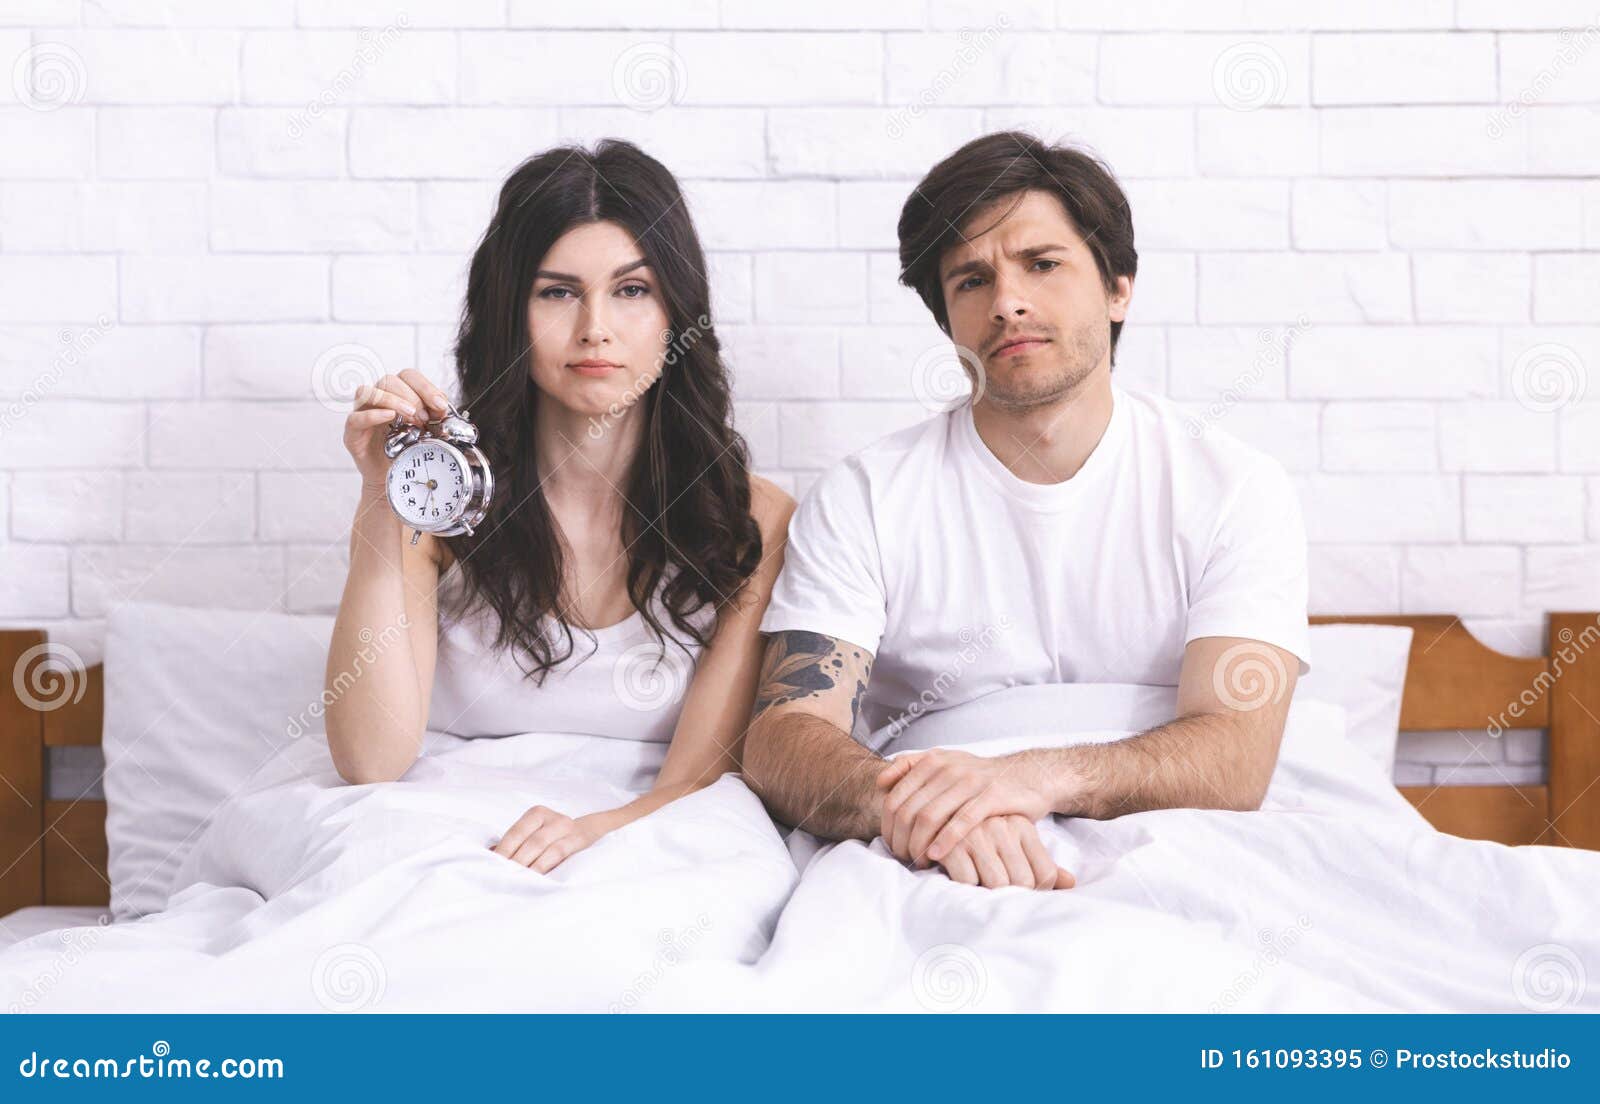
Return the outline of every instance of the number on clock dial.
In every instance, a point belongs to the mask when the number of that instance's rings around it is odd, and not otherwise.
[[[467,494],[466,473],[450,453],[440,448],[419,445],[409,448],[400,455],[389,475],[390,498],[403,518],[409,523],[420,526],[447,521]]]

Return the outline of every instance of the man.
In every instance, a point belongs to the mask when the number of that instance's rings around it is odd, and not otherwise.
[[[792,519],[784,568],[760,627],[768,635],[761,685],[743,756],[746,777],[778,819],[830,839],[881,837],[898,858],[978,886],[1070,887],[1073,877],[1052,862],[1034,825],[1048,814],[1102,818],[1169,807],[1258,809],[1273,770],[1294,683],[1308,668],[1306,539],[1295,492],[1278,463],[1217,430],[1198,436],[1172,404],[1112,384],[1113,355],[1133,292],[1137,259],[1129,204],[1108,169],[1083,152],[1010,131],[974,140],[934,168],[907,199],[899,223],[901,282],[916,290],[956,347],[973,381],[973,399],[858,452],[820,478]],[[956,750],[918,751],[887,761],[851,735],[856,729],[893,735],[921,708],[946,708],[1012,685],[1079,681],[1177,686],[1177,718],[1124,741],[983,758]]]

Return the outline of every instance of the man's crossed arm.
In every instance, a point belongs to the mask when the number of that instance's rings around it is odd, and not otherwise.
[[[1037,819],[1052,813],[1101,819],[1153,809],[1204,808],[1246,811],[1259,808],[1273,772],[1298,669],[1298,657],[1271,644],[1243,638],[1207,637],[1189,642],[1180,669],[1176,720],[1118,742],[1026,751],[990,759],[942,749],[899,757],[881,773],[877,783],[886,790],[881,828],[891,850],[920,866],[939,861],[975,825],[994,815],[1017,813]]]
[[[1195,639],[1186,648],[1179,679],[1177,720],[1116,743],[1028,751],[989,759],[950,749],[911,753],[888,763],[850,737],[871,670],[872,654],[849,643],[814,633],[790,631],[769,635],[754,717],[746,739],[743,764],[746,778],[778,819],[830,839],[882,837],[893,854],[920,867],[939,862],[954,879],[985,885],[1071,886],[1072,875],[1054,866],[1033,825],[1051,812],[1102,819],[1149,809],[1191,808],[1258,809],[1272,773],[1298,668],[1296,656],[1261,641],[1221,637]]]
[[[869,841],[883,833],[886,790],[876,781],[888,763],[850,736],[871,674],[872,654],[853,644],[812,632],[788,631],[769,635],[752,723],[745,738],[743,774],[777,819],[829,839],[855,838]],[[1071,887],[1073,875],[1055,865],[1038,836],[1033,819],[1004,811],[983,819],[950,847],[940,863],[954,880],[993,887],[1012,885],[1047,889]]]

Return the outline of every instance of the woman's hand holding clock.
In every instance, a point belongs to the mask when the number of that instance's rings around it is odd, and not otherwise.
[[[396,375],[386,375],[373,385],[363,385],[356,394],[354,407],[344,423],[344,443],[354,460],[365,487],[379,494],[383,493],[391,462],[384,449],[389,430],[398,419],[421,427],[445,415],[449,402],[443,391],[416,369],[407,369]]]

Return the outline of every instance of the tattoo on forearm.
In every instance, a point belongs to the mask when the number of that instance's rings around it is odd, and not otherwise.
[[[746,778],[778,820],[831,839],[858,838],[870,841],[877,833],[881,816],[875,805],[875,776],[883,761],[851,737],[870,677],[873,654],[853,644],[811,631],[786,631],[768,635],[752,725],[752,744],[747,745],[743,763]],[[775,723],[763,726],[755,724],[764,715]]]
[[[854,646],[822,634],[805,631],[787,631],[772,634],[767,645],[754,712],[758,715],[771,706],[824,696],[854,678],[855,686],[851,703],[851,723],[856,719],[870,678],[871,656]]]

